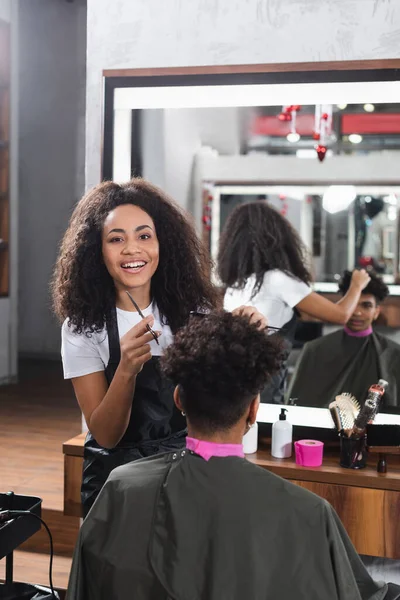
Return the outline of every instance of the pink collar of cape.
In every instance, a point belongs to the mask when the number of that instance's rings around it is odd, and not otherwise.
[[[207,461],[212,457],[223,457],[234,456],[244,458],[243,448],[242,444],[231,444],[217,443],[200,440],[186,436],[186,445],[187,449],[197,454]]]
[[[344,330],[346,334],[352,337],[357,337],[361,338],[362,337],[366,337],[372,334],[373,332],[372,326],[369,326],[366,330],[362,331],[355,332],[351,330],[346,326],[345,325]]]

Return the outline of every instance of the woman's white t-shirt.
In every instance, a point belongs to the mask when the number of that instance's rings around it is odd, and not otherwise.
[[[245,286],[242,290],[231,288],[227,288],[224,298],[224,306],[225,310],[232,311],[242,305],[250,305],[254,307],[266,317],[270,326],[275,327],[282,327],[292,318],[294,313],[293,308],[302,300],[312,292],[311,288],[303,282],[277,269],[265,273],[262,284],[259,291],[252,297],[253,290],[256,279],[255,275],[251,275],[248,279]]]
[[[68,318],[62,325],[62,344],[61,353],[65,379],[83,376],[95,372],[104,371],[109,361],[109,349],[107,332],[105,327],[101,332],[92,334],[88,338],[84,333],[78,334],[73,332],[68,323]],[[163,352],[173,341],[173,335],[169,326],[162,324],[157,306],[152,304],[141,312],[146,316],[152,314],[154,318],[153,330],[163,332],[158,339],[159,345],[154,340],[150,342],[151,351],[153,356],[160,356]],[[142,320],[137,312],[126,311],[116,308],[117,320],[120,339],[130,329]]]

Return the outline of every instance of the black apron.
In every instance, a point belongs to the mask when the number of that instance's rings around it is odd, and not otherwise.
[[[174,385],[162,375],[159,363],[161,357],[153,357],[143,365],[142,371],[137,375],[130,419],[126,432],[118,444],[113,449],[107,449],[100,446],[89,431],[86,437],[84,448],[83,474],[81,490],[81,497],[84,517],[86,516],[102,487],[113,469],[129,462],[164,452],[178,450],[185,446],[186,430],[186,420],[175,406],[173,398]],[[120,361],[120,345],[116,311],[114,310],[110,321],[106,323],[110,356],[105,372],[108,384],[110,385]]]
[[[272,335],[278,335],[284,338],[284,357],[279,371],[274,375],[261,393],[260,398],[261,403],[265,403],[284,404],[284,399],[285,389],[288,371],[287,362],[290,352],[293,346],[297,322],[297,311],[295,310],[291,319],[283,326],[281,331]]]

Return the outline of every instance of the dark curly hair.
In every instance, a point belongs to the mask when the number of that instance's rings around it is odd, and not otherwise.
[[[101,183],[86,194],[76,206],[63,239],[52,282],[52,292],[54,311],[62,322],[66,319],[75,332],[89,335],[102,329],[115,304],[115,287],[103,261],[101,239],[103,224],[109,212],[121,205],[130,204],[138,206],[151,217],[155,225],[160,248],[159,265],[151,281],[151,294],[158,307],[162,319],[168,323],[174,333],[188,320],[190,311],[196,310],[200,307],[211,308],[216,304],[216,292],[209,279],[211,264],[208,256],[196,234],[194,227],[185,214],[163,191],[143,179],[136,178],[122,185],[109,181]]]
[[[377,304],[381,304],[389,294],[389,289],[383,281],[377,274],[372,271],[368,271],[368,275],[369,275],[371,279],[367,286],[363,289],[362,294],[370,294],[374,296],[376,300]],[[339,283],[339,291],[343,294],[341,295],[345,295],[349,289],[351,281],[352,274],[349,270],[345,270],[341,279]]]
[[[253,296],[258,292],[262,284],[265,273],[274,269],[278,269],[308,284],[311,280],[311,275],[306,265],[307,252],[298,234],[288,221],[272,207],[263,201],[241,204],[235,208],[228,218],[220,238],[218,258],[218,273],[221,281],[225,287],[232,287],[243,289],[249,276],[254,274],[256,279],[253,291]]]
[[[178,332],[172,345],[168,347],[162,359],[162,369],[175,385],[180,385],[182,403],[190,421],[201,431],[213,432],[228,429],[237,423],[254,397],[260,392],[273,374],[279,370],[283,357],[283,340],[275,335],[268,335],[249,322],[247,316],[235,316],[231,313],[220,311],[213,311],[207,315],[192,317],[187,325]]]

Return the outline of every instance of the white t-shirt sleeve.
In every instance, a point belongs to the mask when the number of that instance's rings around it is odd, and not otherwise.
[[[274,271],[273,283],[269,284],[274,286],[277,296],[281,298],[282,301],[290,307],[293,308],[307,296],[312,292],[312,290],[309,285],[281,271]]]
[[[68,325],[67,320],[63,323],[61,336],[62,338],[61,352],[64,374],[64,378],[67,379],[78,377],[105,370],[105,365],[101,358],[96,340],[96,334],[93,334],[89,339],[86,335],[74,333]]]

